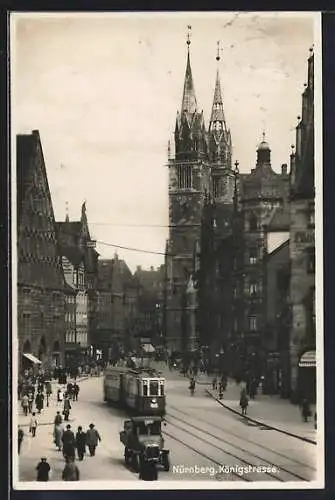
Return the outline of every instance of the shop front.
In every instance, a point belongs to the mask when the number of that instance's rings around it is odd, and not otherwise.
[[[298,378],[299,390],[300,398],[307,398],[310,403],[316,403],[316,350],[308,350],[303,353],[300,357],[298,365],[299,370],[298,373]]]

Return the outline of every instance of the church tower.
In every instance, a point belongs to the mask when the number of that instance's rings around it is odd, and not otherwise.
[[[166,337],[167,347],[171,350],[182,350],[187,348],[187,335],[182,312],[184,305],[186,287],[194,267],[195,248],[200,238],[200,227],[205,194],[210,189],[209,180],[209,168],[206,161],[207,155],[206,132],[204,121],[203,112],[199,110],[196,98],[190,59],[190,34],[187,38],[187,60],[181,108],[177,115],[174,136],[175,147],[174,158],[170,151],[168,163],[169,173],[169,237],[166,256],[167,278],[166,317]]]
[[[209,143],[208,154],[210,163],[212,180],[211,185],[211,191],[213,200],[219,204],[232,204],[234,193],[234,174],[232,168],[232,146],[230,130],[227,128],[224,111],[219,72],[220,52],[219,41],[216,59],[218,64],[213,102],[208,134],[208,145]]]

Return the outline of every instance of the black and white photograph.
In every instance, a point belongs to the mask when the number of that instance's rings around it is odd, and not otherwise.
[[[216,12],[10,13],[10,78],[12,226],[12,455],[13,487],[20,490],[281,489],[324,488],[324,473],[322,127],[322,59],[321,14],[316,12],[220,12]]]

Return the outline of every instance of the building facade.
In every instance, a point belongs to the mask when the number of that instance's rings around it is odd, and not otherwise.
[[[101,350],[105,360],[118,356],[121,352],[130,350],[134,348],[136,343],[136,337],[138,326],[138,304],[139,286],[137,281],[132,274],[126,263],[115,254],[113,259],[101,259],[98,264],[97,291],[96,330],[94,342],[95,348]]]
[[[19,364],[20,368],[26,368],[30,362],[24,354],[34,355],[46,368],[64,364],[65,314],[65,284],[59,249],[51,197],[49,189],[45,164],[39,132],[35,131],[28,135],[18,135],[16,144],[17,152],[17,272],[18,279],[17,286],[18,298],[17,313]]]
[[[295,151],[291,156],[291,180],[290,203],[291,212],[290,241],[291,277],[290,293],[292,322],[290,337],[290,372],[291,398],[295,401],[299,400],[304,395],[314,402],[316,397],[316,339],[315,316],[315,219],[314,154],[314,55],[312,51],[308,60],[308,73],[307,84],[302,96],[302,113],[296,129],[296,142]]]
[[[187,342],[183,315],[184,297],[186,284],[193,270],[195,244],[200,238],[200,232],[202,213],[206,190],[210,190],[208,172],[206,132],[203,113],[198,106],[196,98],[190,61],[189,40],[186,69],[181,109],[177,114],[174,136],[175,151],[173,155],[169,154],[168,166],[169,172],[169,236],[166,252],[166,305],[165,310],[166,332],[166,341],[168,348],[172,351],[180,351],[186,349]]]
[[[65,222],[57,222],[57,228],[64,273],[67,285],[75,290],[75,336],[71,335],[71,340],[66,347],[68,359],[72,358],[72,362],[81,363],[89,361],[92,354],[91,344],[93,344],[94,332],[94,325],[96,310],[96,282],[98,254],[95,250],[95,242],[90,238],[86,213],[86,206],[84,202],[82,206],[81,221],[70,221],[67,214]]]

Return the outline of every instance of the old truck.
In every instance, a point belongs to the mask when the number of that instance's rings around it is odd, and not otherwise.
[[[154,462],[158,465],[162,466],[165,471],[169,471],[170,467],[169,454],[169,450],[164,448],[164,439],[162,435],[162,424],[164,424],[162,417],[156,416],[137,416],[125,421],[124,424],[124,430],[120,432],[120,440],[123,444],[125,448],[124,453],[125,464],[132,467],[135,472],[139,472],[141,460]]]

